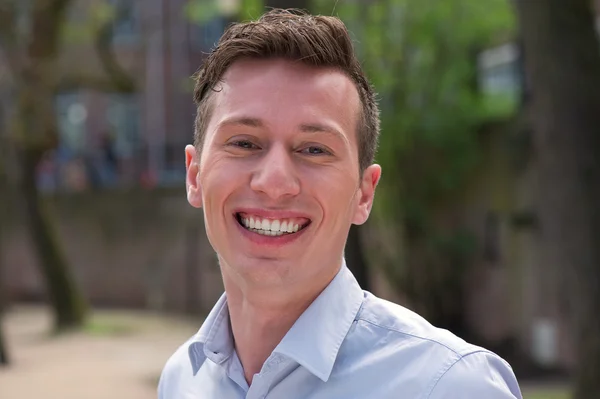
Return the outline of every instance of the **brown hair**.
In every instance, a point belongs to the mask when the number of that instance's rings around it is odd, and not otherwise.
[[[206,59],[203,66],[194,76],[195,84],[194,99],[198,109],[195,123],[194,144],[201,151],[211,109],[210,94],[231,64],[241,58],[284,58],[300,61],[311,66],[337,68],[348,76],[355,84],[361,101],[361,110],[357,132],[360,172],[374,162],[380,128],[379,111],[373,88],[369,83],[354,52],[350,36],[343,22],[338,18],[326,16],[313,16],[297,10],[274,9],[266,13],[257,21],[233,24],[226,30],[216,46]]]

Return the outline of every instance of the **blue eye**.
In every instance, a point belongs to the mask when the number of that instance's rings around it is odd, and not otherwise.
[[[302,150],[301,152],[306,154],[313,155],[330,155],[331,153],[325,149],[321,147],[317,146],[309,146]]]
[[[253,143],[251,141],[245,140],[239,140],[231,143],[231,145],[244,149],[258,149],[258,146],[257,146]]]

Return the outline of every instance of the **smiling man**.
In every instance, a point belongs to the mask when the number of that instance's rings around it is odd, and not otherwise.
[[[344,262],[343,252],[351,224],[363,224],[369,215],[382,168],[373,163],[379,132],[379,114],[374,94],[353,52],[351,40],[343,23],[335,18],[273,10],[254,22],[230,26],[196,77],[195,99],[198,106],[194,145],[186,148],[188,203],[203,210],[207,235],[220,263],[225,291],[196,335],[178,349],[165,365],[158,388],[160,399],[207,398],[223,399],[246,398],[318,399],[383,398],[424,399],[499,399],[522,398],[510,365],[490,351],[469,344],[446,331],[437,329],[415,313],[362,291]]]

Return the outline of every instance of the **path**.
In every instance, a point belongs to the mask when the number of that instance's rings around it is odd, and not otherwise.
[[[46,307],[15,307],[4,316],[3,322],[12,363],[10,367],[5,369],[0,368],[0,399],[104,399],[108,398],[155,399],[157,379],[165,362],[172,352],[196,331],[200,324],[176,318],[132,312],[103,311],[95,313],[88,331],[55,337],[49,336],[51,320]]]

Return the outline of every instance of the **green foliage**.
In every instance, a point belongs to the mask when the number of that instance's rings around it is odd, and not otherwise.
[[[92,42],[99,28],[108,22],[115,19],[117,15],[116,7],[106,1],[93,2],[86,10],[81,10],[74,6],[72,13],[77,14],[77,18],[73,17],[69,19],[69,23],[64,24],[61,28],[63,41],[67,44],[88,44]]]
[[[356,39],[357,50],[367,73],[380,95],[382,111],[382,132],[378,162],[382,164],[384,172],[378,203],[390,221],[390,215],[395,216],[392,221],[407,220],[424,226],[430,208],[459,188],[476,163],[478,152],[477,132],[482,123],[494,116],[509,117],[514,110],[506,99],[486,98],[477,91],[476,60],[477,52],[511,34],[515,21],[507,0],[450,0],[442,2],[431,0],[374,0],[367,4],[356,0],[337,3],[336,14],[346,22]],[[333,9],[334,0],[314,0],[315,9],[325,14]]]
[[[110,336],[120,336],[131,335],[136,332],[134,327],[124,322],[120,322],[115,320],[101,319],[97,317],[87,322],[84,326],[84,332],[96,336]]]
[[[265,9],[265,5],[263,0],[241,0],[241,5],[239,15],[239,19],[242,21],[250,20],[254,20],[258,19],[264,10]]]
[[[383,255],[377,253],[378,262],[396,286],[423,315],[442,326],[458,329],[466,328],[461,318],[463,277],[476,247],[475,236],[456,225],[442,225],[438,217],[464,189],[479,160],[480,152],[479,132],[486,123],[513,116],[515,103],[506,98],[485,96],[478,90],[477,53],[511,38],[515,23],[509,0],[374,0],[370,1],[350,0],[337,3],[335,12],[347,25],[354,37],[356,49],[365,70],[380,96],[382,131],[377,161],[383,167],[383,177],[378,189],[372,217],[384,237],[391,231],[396,232],[396,245],[400,250]],[[335,0],[312,0],[318,13],[331,14]]]
[[[258,19],[264,10],[264,0],[188,0],[184,8],[184,13],[186,18],[196,23],[201,24],[205,23],[218,16],[223,15],[230,17],[237,16],[238,20]]]
[[[214,0],[189,0],[184,7],[184,13],[187,18],[191,21],[200,24],[206,23],[219,15],[219,9],[218,2]]]
[[[570,394],[564,390],[554,389],[556,390],[548,389],[544,389],[546,390],[541,390],[529,392],[524,393],[524,399],[567,399],[572,398]]]
[[[517,113],[518,105],[518,101],[515,101],[515,97],[513,94],[505,93],[500,94],[488,94],[482,98],[481,115],[482,119],[487,120],[506,120]]]

